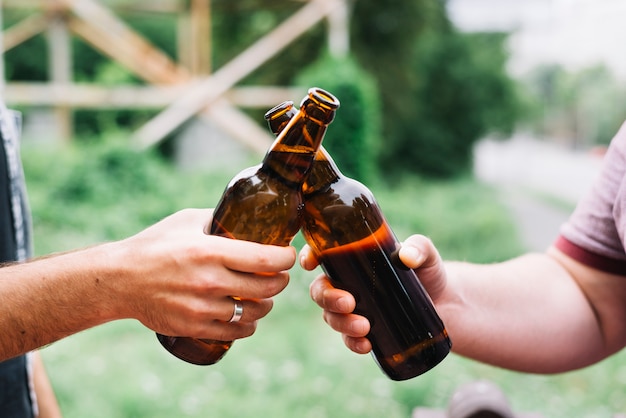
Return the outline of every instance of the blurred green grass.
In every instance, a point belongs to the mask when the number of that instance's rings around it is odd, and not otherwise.
[[[408,418],[415,406],[444,407],[455,388],[462,383],[488,377],[503,387],[517,410],[544,413],[546,417],[611,417],[610,412],[626,411],[626,403],[619,386],[626,384],[626,371],[622,354],[582,371],[552,376],[537,376],[504,371],[452,355],[431,372],[406,382],[391,382],[378,369],[371,357],[353,354],[344,347],[340,337],[322,322],[321,312],[308,297],[308,286],[315,274],[295,266],[288,289],[276,298],[274,310],[262,321],[253,337],[237,341],[222,362],[210,367],[191,366],[173,357],[158,344],[153,332],[132,320],[119,321],[88,330],[44,348],[42,353],[63,411],[67,417],[273,417],[334,418],[345,417]],[[58,149],[47,146],[25,144],[23,154],[35,227],[36,252],[40,255],[129,236],[174,211],[186,207],[214,207],[230,177],[242,167],[216,170],[183,171],[168,164],[153,153],[135,153],[117,138],[82,146]],[[489,263],[515,256],[522,250],[511,220],[493,191],[469,178],[445,182],[408,178],[392,186],[381,183],[371,187],[400,240],[413,233],[424,233],[433,239],[444,257]],[[299,249],[304,241],[298,235],[293,244]]]

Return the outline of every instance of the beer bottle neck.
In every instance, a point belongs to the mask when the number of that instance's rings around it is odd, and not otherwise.
[[[317,153],[315,160],[303,186],[303,191],[304,195],[309,195],[317,192],[324,191],[331,185],[339,180],[343,176],[331,157],[325,149],[322,146]]]
[[[318,124],[315,120],[308,118],[301,112],[294,117],[275,141],[263,160],[263,167],[270,170],[289,182],[301,184],[309,171],[326,130],[326,126]]]
[[[302,185],[309,171],[326,131],[328,124],[332,122],[339,103],[335,97],[320,89],[313,88],[309,90],[309,95],[303,99],[299,112],[294,112],[290,103],[280,105],[270,111],[266,117],[270,122],[289,121],[284,125],[273,127],[274,132],[280,131],[274,143],[263,160],[263,169],[277,175],[287,182]]]

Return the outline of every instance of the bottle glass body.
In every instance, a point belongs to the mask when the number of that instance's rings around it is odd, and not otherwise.
[[[303,186],[304,194],[303,235],[317,257],[320,264],[334,286],[348,291],[355,296],[357,303],[355,312],[368,318],[371,328],[368,338],[372,344],[372,354],[381,369],[393,380],[406,380],[428,371],[446,357],[450,350],[451,343],[444,326],[415,272],[402,264],[398,256],[400,245],[370,190],[359,182],[343,175],[325,149],[321,147]],[[274,135],[280,133],[297,111],[291,102],[283,102],[264,115]]]
[[[303,204],[302,185],[324,136],[328,124],[332,122],[339,103],[335,97],[322,89],[312,88],[303,100],[299,111],[290,120],[273,144],[260,165],[243,170],[231,180],[216,207],[207,233],[231,238],[287,247],[301,227],[300,212]],[[157,334],[158,339],[165,348],[179,358],[193,364],[204,365],[214,364],[221,359],[232,345],[232,341],[221,341],[183,337],[173,337]]]
[[[334,286],[348,291],[353,294],[357,302],[355,312],[368,318],[372,327],[368,337],[373,347],[372,354],[382,370],[393,380],[405,380],[426,372],[442,361],[450,351],[451,344],[443,323],[436,312],[432,303],[415,272],[402,264],[398,256],[400,244],[383,215],[371,191],[362,184],[341,174],[328,154],[321,149],[304,186],[303,235]]]

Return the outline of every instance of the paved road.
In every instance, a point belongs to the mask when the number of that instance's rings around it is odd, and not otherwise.
[[[524,136],[519,136],[506,141],[485,140],[478,144],[475,150],[475,173],[478,178],[497,187],[500,191],[503,201],[517,220],[521,237],[529,251],[542,251],[553,241],[562,223],[566,220],[575,204],[591,186],[600,169],[601,157],[587,152],[572,152],[556,145],[538,141]]]

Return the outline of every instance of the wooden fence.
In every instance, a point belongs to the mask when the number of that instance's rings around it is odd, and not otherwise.
[[[133,141],[141,147],[153,146],[186,121],[195,116],[208,118],[232,137],[253,150],[263,152],[271,140],[265,129],[249,119],[239,108],[243,106],[268,108],[282,101],[300,96],[302,92],[279,86],[264,86],[237,88],[237,83],[324,19],[328,21],[330,51],[339,54],[347,53],[348,0],[301,0],[302,6],[292,15],[220,68],[211,68],[211,0],[0,0],[0,10],[20,8],[28,11],[27,17],[8,28],[3,27],[0,43],[2,54],[41,33],[47,34],[49,54],[49,81],[44,83],[28,83],[6,82],[2,65],[0,69],[4,100],[10,105],[50,106],[54,109],[63,137],[72,137],[71,110],[75,108],[155,108],[161,111],[134,134]],[[78,84],[72,81],[71,36],[77,36],[109,58],[116,61],[146,82],[144,86],[103,87],[92,84]],[[176,60],[169,57],[115,14],[130,9],[149,12],[174,13],[178,16],[178,47]]]

